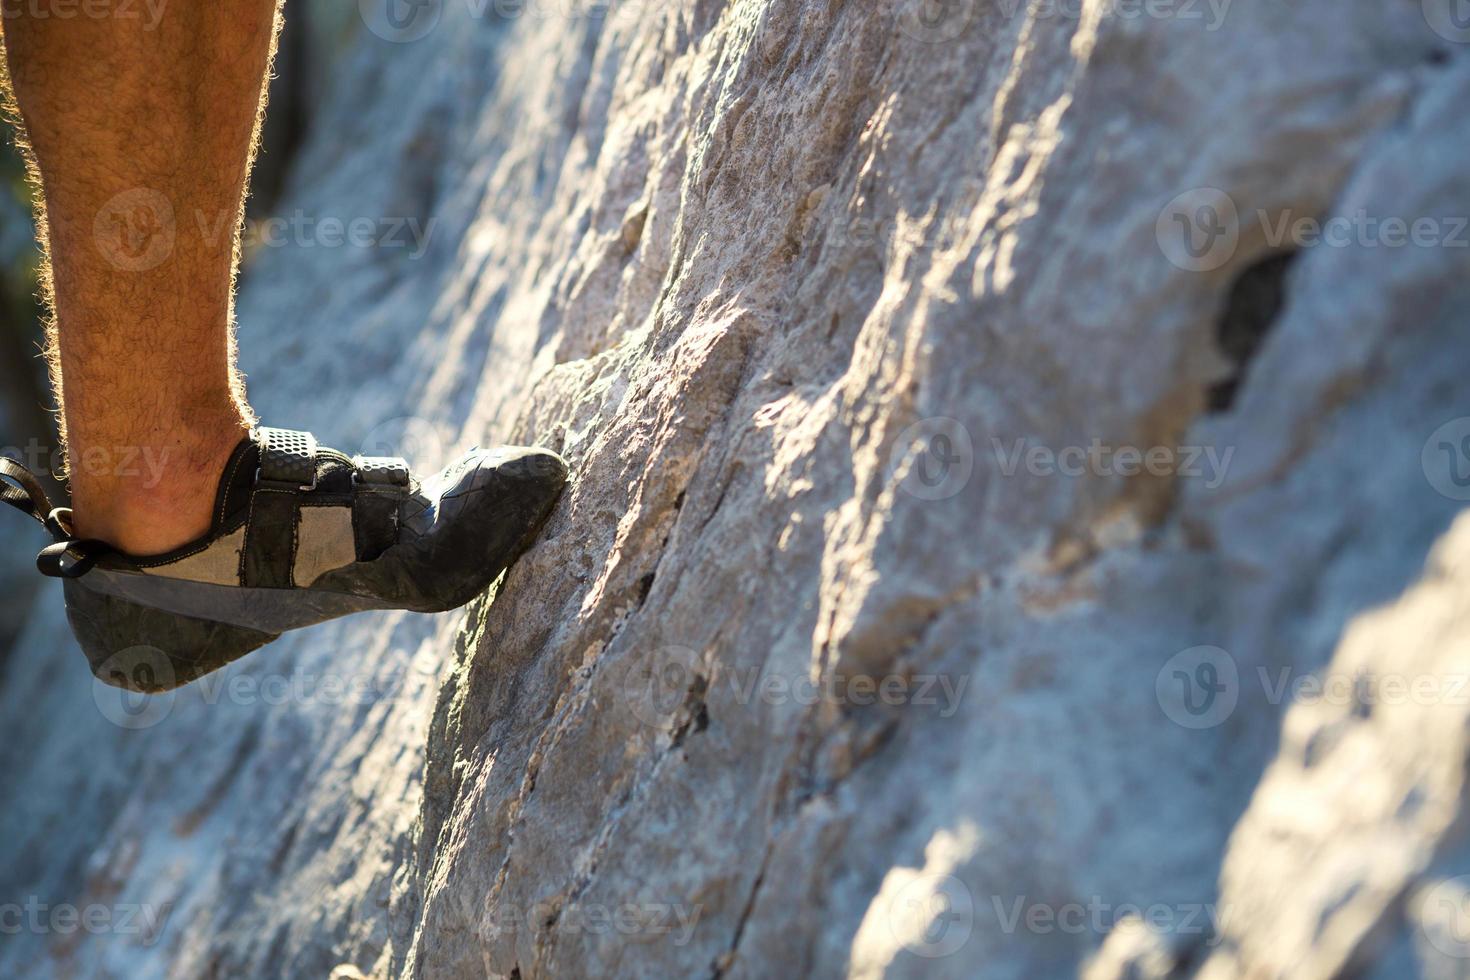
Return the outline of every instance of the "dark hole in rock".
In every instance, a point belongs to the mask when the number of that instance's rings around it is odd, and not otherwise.
[[[651,572],[641,577],[637,584],[637,601],[639,605],[645,603],[656,577],[656,573]]]
[[[1240,385],[1244,382],[1250,362],[1257,353],[1263,340],[1277,320],[1284,304],[1286,275],[1296,256],[1295,251],[1271,255],[1242,272],[1233,285],[1216,330],[1216,340],[1221,352],[1231,364],[1231,374],[1210,387],[1207,406],[1211,412],[1228,411],[1233,405]]]

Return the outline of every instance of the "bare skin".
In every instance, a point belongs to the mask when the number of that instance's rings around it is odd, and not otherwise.
[[[233,356],[233,280],[238,261],[240,217],[278,24],[278,0],[169,0],[159,5],[33,1],[3,5],[4,43],[13,97],[44,194],[43,241],[48,253],[49,356],[67,447],[76,532],[137,555],[159,554],[189,542],[209,529],[218,480],[227,459],[253,422]]]

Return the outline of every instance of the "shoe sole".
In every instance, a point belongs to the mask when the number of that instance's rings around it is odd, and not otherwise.
[[[368,596],[308,588],[271,589],[221,585],[99,568],[63,583],[68,618],[95,676],[108,685],[142,693],[163,693],[209,674],[277,639],[283,633],[360,612],[390,610],[437,613],[459,608],[481,594],[531,547],[549,517],[549,512],[523,535],[508,555],[473,586],[439,602],[414,606]]]

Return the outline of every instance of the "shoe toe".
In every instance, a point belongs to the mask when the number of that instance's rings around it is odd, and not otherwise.
[[[493,472],[495,477],[515,485],[515,490],[532,495],[559,493],[567,480],[569,471],[566,462],[557,454],[549,450],[533,447],[503,447],[482,453],[477,468],[477,477],[486,478]]]
[[[446,488],[439,501],[439,523],[455,525],[455,537],[475,538],[484,537],[487,548],[493,552],[509,546],[529,530],[539,526],[549,514],[568,480],[568,467],[559,455],[548,450],[528,447],[502,447],[491,450],[477,450],[466,456],[441,477]]]
[[[557,454],[548,450],[530,447],[502,447],[494,450],[478,451],[472,455],[471,469],[448,496],[483,494],[494,498],[496,505],[529,514],[543,514],[557,498],[566,484],[569,472],[566,462]]]

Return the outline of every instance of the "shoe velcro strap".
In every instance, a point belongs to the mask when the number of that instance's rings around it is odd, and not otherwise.
[[[399,531],[399,513],[404,497],[400,491],[384,488],[378,489],[367,487],[354,494],[353,507],[353,526],[357,561],[373,561],[397,542]]]
[[[292,486],[276,487],[261,483],[252,494],[250,512],[242,551],[241,570],[241,584],[248,587],[285,589],[292,587],[300,518],[300,498]]]
[[[393,457],[371,457],[357,456],[352,459],[355,480],[360,483],[379,486],[408,487],[410,483],[410,471],[408,463],[403,458]]]
[[[372,561],[397,542],[399,508],[411,482],[409,466],[401,457],[353,457],[354,482],[361,487],[353,498],[353,521],[356,552],[359,561]]]
[[[318,446],[314,436],[306,432],[260,426],[256,431],[256,438],[261,450],[258,481],[274,484],[285,484],[302,490],[314,489],[316,484]]]

